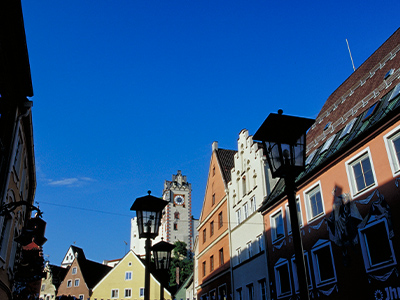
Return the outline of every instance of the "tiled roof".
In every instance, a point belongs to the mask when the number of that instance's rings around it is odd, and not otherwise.
[[[231,170],[234,166],[234,155],[235,155],[237,151],[233,150],[221,149],[217,149],[216,152],[218,161],[219,161],[224,180],[225,180],[225,184],[226,184],[231,181]]]
[[[88,260],[84,257],[82,258],[79,254],[78,257],[78,261],[81,272],[86,284],[88,287],[90,289],[94,287],[112,268],[106,265],[101,264],[93,261]]]
[[[395,87],[400,88],[400,41],[400,28],[342,84],[327,100],[317,118],[315,123],[307,134],[308,164],[305,171],[298,176],[297,184],[304,182],[328,163],[336,158],[369,134],[392,119],[400,117],[400,94],[394,94]],[[270,195],[264,201],[260,211],[264,210],[272,205],[282,198],[284,194],[284,180],[280,180]],[[364,120],[364,117],[375,103],[375,109],[370,118]],[[393,68],[393,74],[385,79],[385,75]],[[330,121],[331,126],[323,130]],[[341,134],[348,129],[347,135]],[[391,94],[395,95],[394,99]]]
[[[316,148],[323,144],[328,137],[342,129],[350,121],[355,117],[359,116],[366,109],[375,103],[399,82],[400,68],[400,28],[383,44],[354,72],[328,97],[319,114],[314,125],[312,126],[307,135],[307,154],[309,154]],[[385,75],[393,68],[395,72],[384,81]],[[324,129],[329,122],[332,124],[325,130]]]

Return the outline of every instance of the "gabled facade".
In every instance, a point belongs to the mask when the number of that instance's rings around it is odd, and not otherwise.
[[[234,165],[234,156],[237,151],[222,149],[218,149],[218,143],[214,142],[212,146],[212,152],[208,177],[204,200],[198,227],[199,238],[198,243],[198,251],[195,256],[198,275],[197,276],[197,288],[198,299],[230,299],[231,289],[230,254],[228,216],[229,213],[227,192],[228,190],[228,183],[231,179],[231,170]]]
[[[93,293],[90,298],[91,300],[112,299],[127,299],[131,300],[138,299],[143,299],[144,295],[144,285],[145,267],[143,263],[131,249],[119,263],[105,276],[103,277],[93,289]],[[150,282],[150,299],[160,299],[160,284],[153,275],[151,275]],[[164,298],[168,300],[172,299],[171,294],[164,288]]]
[[[63,262],[68,261],[70,265],[66,274],[58,289],[57,297],[62,295],[75,297],[82,300],[87,299],[92,295],[92,291],[94,287],[112,268],[108,266],[92,261],[86,259],[82,249],[74,246],[71,246]],[[67,257],[70,253],[70,249],[75,250],[74,254],[74,258],[71,264]]]
[[[307,135],[307,168],[297,179],[298,214],[300,219],[307,275],[311,297],[325,299],[398,299],[400,290],[398,275],[398,261],[400,253],[400,223],[396,221],[400,216],[399,188],[400,160],[400,30],[398,30],[375,52],[329,97]],[[263,213],[268,247],[270,277],[272,282],[271,295],[272,299],[291,299],[299,292],[291,231],[283,181],[279,181],[272,193],[264,202],[260,211]]]
[[[236,299],[261,299],[265,300],[269,291],[269,282],[267,270],[267,259],[265,247],[263,217],[258,211],[264,199],[271,191],[275,182],[271,177],[261,144],[255,143],[246,129],[240,131],[238,142],[238,151],[234,157],[234,167],[231,171],[231,180],[228,184],[230,227],[230,241],[232,272],[232,281],[233,293]]]

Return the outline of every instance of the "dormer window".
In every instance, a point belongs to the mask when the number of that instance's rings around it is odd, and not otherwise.
[[[369,118],[373,115],[376,110],[378,106],[377,104],[379,103],[377,102],[371,106],[366,113],[363,119],[363,121],[367,120]]]
[[[341,134],[339,138],[340,139],[341,139],[347,135],[348,134],[349,134],[356,120],[357,119],[355,119],[351,120],[348,124],[347,123]]]
[[[332,122],[329,122],[325,125],[324,130],[324,131],[328,129],[330,127],[331,123]]]
[[[391,97],[387,100],[389,101],[393,100],[400,92],[400,84],[397,84],[392,93],[390,96]]]
[[[320,154],[321,154],[326,151],[328,150],[332,143],[335,137],[335,135],[334,135],[330,137],[325,143],[320,152]]]
[[[394,69],[390,69],[385,75],[384,80],[385,80],[392,75],[393,75],[394,71]]]

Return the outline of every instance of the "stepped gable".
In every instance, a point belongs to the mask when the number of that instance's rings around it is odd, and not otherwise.
[[[307,154],[310,154],[313,149],[321,145],[326,138],[342,129],[348,122],[362,113],[369,107],[378,101],[399,82],[400,68],[400,28],[388,39],[328,97],[319,114],[314,125],[312,126],[307,135]],[[385,80],[385,75],[393,68],[395,72]],[[331,126],[325,129],[326,125],[331,121]]]

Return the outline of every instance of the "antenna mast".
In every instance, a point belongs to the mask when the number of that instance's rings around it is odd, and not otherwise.
[[[348,49],[352,64],[353,69],[355,72],[355,68],[352,56],[349,45],[347,38],[346,37],[346,41]]]

